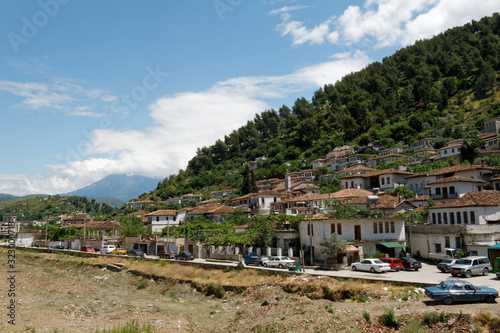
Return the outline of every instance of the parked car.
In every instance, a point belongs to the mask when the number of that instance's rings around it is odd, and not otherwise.
[[[81,245],[80,251],[87,252],[95,252],[95,248],[93,246],[87,245],[83,245],[82,247]]]
[[[137,256],[144,256],[144,252],[142,250],[138,249],[134,249],[128,253],[130,254],[128,255]]]
[[[272,256],[274,257],[269,257],[265,259],[262,263],[263,266],[268,267],[277,267],[281,268],[294,266],[295,265],[295,261],[287,257],[283,256]]]
[[[173,259],[177,254],[177,253],[173,251],[168,250],[166,251],[160,251],[158,254],[158,255],[160,258]]]
[[[458,259],[446,259],[441,262],[437,264],[437,268],[442,272],[450,272],[450,267],[455,264],[460,260]]]
[[[378,259],[364,259],[359,262],[353,263],[351,265],[351,269],[354,271],[360,270],[361,271],[368,271],[373,273],[376,272],[385,272],[390,270],[391,268],[389,264],[382,261]]]
[[[406,257],[400,257],[401,260],[403,265],[404,270],[410,270],[415,269],[413,270],[418,271],[421,267],[422,269],[422,264],[418,261],[412,258]]]
[[[399,270],[403,270],[403,265],[401,259],[397,258],[380,258],[381,261],[389,264],[392,270],[399,271]]]
[[[451,274],[453,277],[460,276],[464,276],[468,278],[474,275],[488,275],[489,272],[493,270],[492,266],[488,258],[483,256],[472,256],[470,257],[462,258],[454,265],[450,267]]]
[[[475,286],[467,281],[459,280],[446,280],[448,281],[443,281],[438,285],[434,287],[428,287],[424,289],[427,296],[436,301],[441,301],[446,305],[450,305],[454,302],[459,301],[485,301],[489,303],[494,303],[499,296],[498,291],[492,288],[480,286]]]
[[[116,249],[115,245],[104,244],[100,249],[100,253],[105,254],[109,254]]]
[[[126,255],[127,253],[127,251],[125,249],[121,248],[116,248],[116,249],[111,251],[111,254]]]
[[[182,251],[174,257],[176,258],[174,259],[179,260],[194,260],[195,258],[193,254],[191,252],[187,251]]]
[[[57,249],[61,249],[61,250],[65,249],[63,245],[56,245],[55,248]]]

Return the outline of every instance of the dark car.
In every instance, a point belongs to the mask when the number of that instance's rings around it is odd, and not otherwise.
[[[450,267],[455,264],[457,263],[458,259],[446,259],[441,262],[437,264],[437,268],[442,272],[450,272]]]
[[[133,249],[129,254],[129,255],[136,256],[144,256],[144,252],[142,250],[138,249]]]
[[[58,249],[62,249],[60,250],[64,249],[64,246],[62,245],[56,245],[55,248]]]
[[[187,251],[183,251],[181,252],[175,256],[175,259],[178,260],[194,260],[194,256],[191,252]]]
[[[401,257],[398,259],[401,259],[403,265],[403,269],[406,270],[410,270],[415,269],[413,270],[418,271],[421,267],[422,269],[422,264],[418,261],[412,258],[406,257]]]
[[[446,305],[450,305],[454,302],[459,301],[485,301],[489,303],[495,303],[498,296],[499,296],[498,291],[492,288],[480,286],[475,286],[467,281],[459,280],[446,280],[448,281],[443,281],[438,285],[434,287],[428,287],[424,289],[427,296],[436,301],[441,301]]]
[[[158,255],[160,258],[173,259],[177,254],[177,253],[173,251],[168,250],[166,251],[160,251],[158,254]]]
[[[403,270],[403,264],[400,258],[380,258],[380,260],[390,265],[391,269],[396,271]]]

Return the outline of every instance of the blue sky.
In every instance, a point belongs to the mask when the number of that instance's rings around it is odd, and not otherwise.
[[[345,75],[392,54],[398,49],[451,28],[500,11],[498,0],[419,0],[311,1],[289,0],[98,1],[56,0],[24,1],[0,1],[0,103],[3,130],[1,152],[3,159],[0,169],[0,192],[21,195],[32,193],[62,193],[83,187],[110,174],[133,174],[163,178],[185,167],[198,147],[211,145],[264,110],[292,104],[299,97],[311,98],[313,92],[326,83],[334,83]]]

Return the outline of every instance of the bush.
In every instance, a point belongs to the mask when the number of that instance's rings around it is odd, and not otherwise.
[[[147,279],[143,279],[138,283],[137,288],[138,289],[144,289],[146,288],[148,283]]]
[[[410,319],[404,329],[403,332],[408,333],[425,333],[425,328],[422,324],[421,320],[416,316],[415,316],[411,318]]]
[[[446,322],[446,316],[444,312],[442,312],[439,314],[436,312],[432,312],[428,313],[425,313],[423,319],[423,323],[429,327],[431,327],[436,324],[440,322]]]
[[[225,292],[224,288],[221,285],[212,283],[207,286],[207,288],[206,295],[208,296],[213,295],[218,298],[222,298],[225,296]]]
[[[366,323],[371,323],[371,317],[369,312],[365,310],[363,313],[363,318],[368,322]]]
[[[390,327],[398,328],[400,324],[400,323],[396,318],[393,309],[387,309],[383,315],[379,316],[379,323],[380,323],[385,326]]]

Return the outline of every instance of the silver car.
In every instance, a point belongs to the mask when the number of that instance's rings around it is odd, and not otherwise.
[[[468,278],[474,275],[488,275],[489,272],[493,270],[491,263],[487,257],[479,256],[470,256],[472,257],[461,258],[456,264],[451,266],[450,269],[451,274],[453,277],[460,276],[464,276]]]
[[[295,265],[295,261],[287,257],[281,256],[276,256],[274,257],[270,257],[265,260],[262,261],[262,265],[266,267],[277,267],[281,268],[288,267]]]

